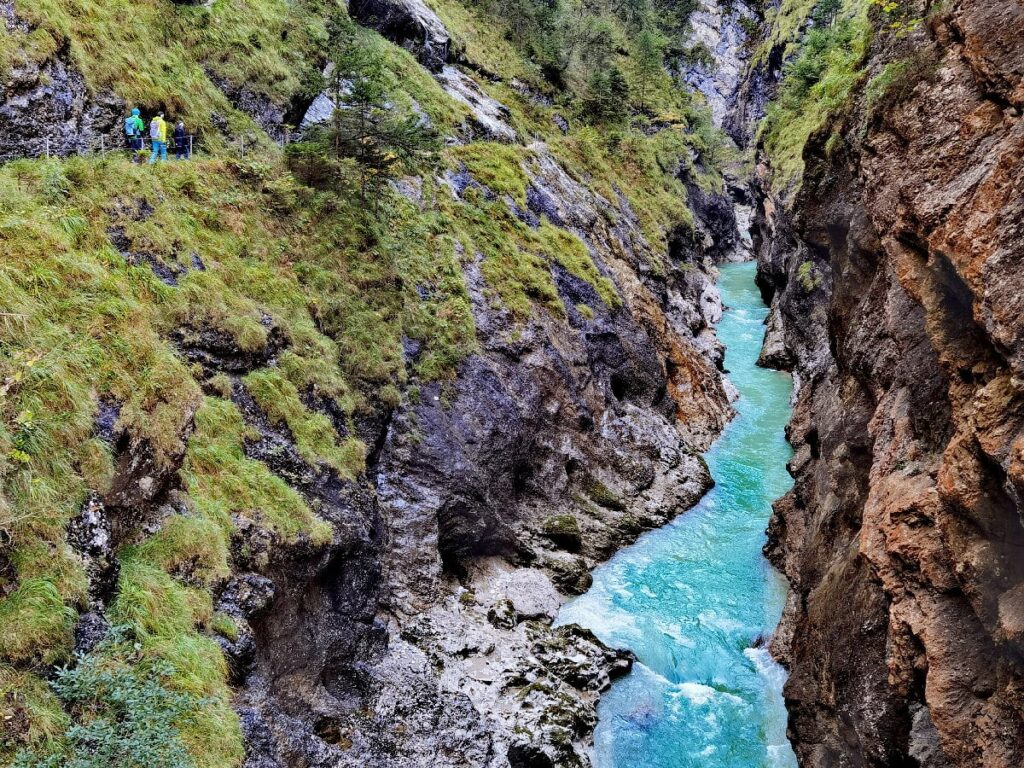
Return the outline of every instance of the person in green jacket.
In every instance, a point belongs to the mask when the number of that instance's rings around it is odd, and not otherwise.
[[[130,116],[125,119],[124,126],[125,134],[128,145],[131,150],[136,151],[141,150],[143,146],[144,123],[140,116],[140,110],[134,107]]]
[[[149,162],[154,165],[158,159],[165,161],[167,160],[167,125],[163,118],[163,113],[159,113],[150,123],[150,136],[152,143],[152,150]]]

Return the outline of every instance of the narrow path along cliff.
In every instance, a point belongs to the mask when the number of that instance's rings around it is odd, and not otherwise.
[[[727,347],[726,368],[739,393],[736,417],[706,457],[716,485],[695,509],[665,527],[649,534],[596,571],[591,591],[564,607],[559,620],[588,626],[608,645],[628,647],[639,658],[632,674],[616,685],[603,701],[595,741],[597,765],[606,768],[703,766],[793,766],[796,761],[785,737],[786,715],[781,693],[784,674],[761,645],[778,623],[784,599],[784,585],[760,552],[772,502],[791,485],[785,467],[791,451],[783,436],[792,384],[789,375],[756,367],[767,311],[754,284],[754,263],[723,266],[720,287],[727,310],[717,332]]]

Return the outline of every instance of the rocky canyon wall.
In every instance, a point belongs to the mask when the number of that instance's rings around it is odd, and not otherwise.
[[[924,21],[907,35],[876,34],[854,103],[812,136],[805,149],[803,185],[793,201],[763,194],[757,232],[762,290],[773,307],[763,361],[793,370],[799,385],[789,435],[794,447],[795,488],[775,506],[767,552],[793,586],[773,649],[792,671],[785,689],[792,740],[803,767],[896,766],[1009,768],[1024,764],[1024,245],[1024,5],[1014,0],[961,0],[910,10]]]

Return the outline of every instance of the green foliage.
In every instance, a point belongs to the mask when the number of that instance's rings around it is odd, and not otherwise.
[[[682,55],[667,40],[679,39],[696,0],[480,2],[432,0],[473,69],[498,76],[479,78],[481,87],[507,104],[522,146],[477,142],[441,150],[419,123],[422,110],[441,135],[463,135],[469,109],[451,98],[409,52],[349,23],[336,0],[242,0],[185,6],[168,0],[16,0],[16,9],[35,29],[0,36],[0,72],[24,60],[41,61],[65,46],[91,88],[109,89],[145,109],[164,107],[211,137],[205,159],[151,169],[114,157],[11,163],[0,169],[0,416],[0,530],[14,542],[0,592],[0,722],[17,722],[16,732],[0,734],[0,765],[23,748],[26,765],[92,766],[92,760],[229,768],[242,762],[241,729],[231,709],[226,662],[211,634],[238,635],[231,619],[213,612],[212,593],[234,567],[266,567],[270,553],[229,547],[238,519],[261,529],[267,542],[326,545],[335,533],[284,480],[246,456],[245,443],[256,436],[230,398],[245,385],[270,419],[290,433],[303,457],[351,479],[363,471],[364,446],[350,435],[360,414],[418,398],[420,379],[450,379],[477,343],[463,266],[478,260],[489,298],[519,321],[540,310],[565,315],[551,272],[562,268],[592,286],[598,299],[576,308],[585,317],[622,302],[611,279],[622,266],[615,256],[600,267],[578,236],[546,220],[530,228],[511,213],[505,197],[524,205],[529,176],[549,151],[579,183],[606,199],[595,226],[611,228],[627,205],[645,233],[631,244],[655,275],[663,270],[666,233],[691,223],[680,168],[707,188],[719,185],[726,144],[699,107],[663,70],[662,62]],[[115,471],[110,447],[92,434],[100,398],[121,403],[119,426],[151,446],[154,461],[165,467],[184,451],[184,506],[152,535],[137,532],[117,555],[120,576],[107,616],[133,639],[96,653],[82,670],[80,694],[46,684],[46,666],[67,662],[77,612],[86,605],[87,581],[81,562],[65,543],[66,526],[90,491],[105,492]],[[224,96],[241,88],[281,106],[326,87],[347,104],[316,136],[283,154]],[[273,367],[211,379],[184,362],[169,338],[211,328],[252,352],[268,343],[267,318],[287,342]],[[188,268],[195,253],[206,268],[181,271],[177,287],[163,284],[146,263],[129,264],[107,235],[115,226],[137,251],[173,268]],[[499,199],[470,190],[458,200],[434,178],[435,151],[446,168],[466,168]],[[233,160],[209,120],[214,113],[226,117],[228,134],[245,131],[259,137],[253,157]],[[139,740],[134,725],[112,731],[103,723],[149,721],[163,746]],[[402,355],[404,338],[422,343],[414,364]],[[332,400],[332,420],[306,405]],[[569,116],[572,129],[564,136],[551,118]],[[403,173],[403,197],[384,182]],[[335,75],[325,84],[319,72],[333,58]]]
[[[623,122],[628,115],[629,95],[629,86],[620,69],[615,64],[603,69],[595,69],[588,80],[586,94],[581,102],[581,111],[585,118],[592,122],[600,124],[615,124]]]
[[[806,261],[801,263],[797,271],[797,277],[806,292],[811,292],[821,285],[821,278],[812,261]]]
[[[816,27],[824,27],[831,26],[836,20],[844,5],[844,0],[818,0],[811,14],[811,18]]]
[[[470,60],[479,64],[483,70],[530,83],[536,90],[555,92],[563,103],[580,103],[582,115],[596,123],[609,124],[619,123],[635,112],[656,114],[682,106],[684,92],[673,84],[661,65],[667,59],[678,60],[682,52],[668,42],[685,37],[689,17],[700,5],[694,0],[627,0],[620,2],[581,0],[485,0],[472,4],[470,13],[454,0],[434,0],[434,4]]]
[[[625,504],[622,499],[597,478],[589,477],[584,484],[584,491],[589,498],[597,504],[608,509],[622,511],[626,509]]]
[[[373,49],[360,45],[353,23],[347,21],[338,25],[333,37],[330,73],[324,86],[334,105],[331,117],[327,122],[308,131],[309,137],[302,143],[288,147],[289,156],[302,159],[304,167],[311,163],[320,171],[306,169],[307,179],[320,178],[333,179],[336,184],[346,176],[346,165],[337,161],[351,157],[358,167],[360,196],[365,198],[368,191],[379,197],[381,184],[401,170],[411,170],[424,164],[439,146],[436,138],[418,115],[401,113],[387,100],[394,87],[386,73],[384,58]]]
[[[169,664],[158,662],[132,666],[129,662],[138,660],[128,648],[108,641],[91,654],[78,657],[76,666],[59,670],[52,685],[57,695],[73,713],[75,722],[67,730],[60,748],[47,755],[24,750],[17,755],[12,768],[109,768],[112,764],[129,768],[194,768],[179,728],[182,721],[194,715],[206,703],[170,687],[174,671]],[[127,632],[119,631],[114,636],[124,636]]]
[[[915,15],[915,6],[906,0],[868,0],[870,6],[879,9],[885,20],[883,28],[898,37],[903,37],[919,27],[923,19]]]
[[[916,86],[933,75],[939,61],[932,51],[928,50],[915,53],[908,57],[888,63],[879,74],[870,80],[865,88],[865,98],[867,107],[875,114],[883,113],[892,109],[898,104],[908,99]]]
[[[130,103],[152,110],[162,108],[208,134],[211,144],[219,141],[210,117],[215,113],[226,117],[233,132],[249,132],[256,128],[249,117],[234,109],[218,83],[230,90],[242,88],[282,105],[308,90],[319,68],[327,42],[326,20],[338,10],[332,0],[244,0],[188,5],[165,0],[15,0],[15,12],[30,25],[31,32],[9,31],[10,44],[0,44],[0,71],[24,59],[40,61],[66,44],[76,67],[82,71],[94,89],[109,88]]]
[[[307,461],[315,465],[322,461],[347,479],[352,479],[363,468],[366,448],[362,442],[352,436],[340,442],[330,420],[323,414],[309,411],[301,402],[297,388],[278,370],[268,368],[251,373],[244,379],[245,385],[261,408],[265,411],[272,422],[286,426],[293,438],[299,453]]]
[[[871,27],[867,20],[867,7],[858,0],[846,0],[847,15],[839,15],[831,26],[813,27],[807,35],[798,54],[785,68],[783,82],[776,100],[770,107],[761,128],[760,138],[773,166],[773,184],[780,190],[792,190],[798,185],[803,171],[803,149],[810,135],[821,127],[834,115],[848,106],[851,93],[864,76],[862,68],[871,38]]]
[[[195,500],[199,511],[225,528],[230,528],[233,515],[251,516],[258,515],[257,520],[279,534],[284,541],[291,541],[304,533],[320,544],[331,539],[330,527],[317,519],[297,492],[268,470],[265,464],[246,458],[243,445],[247,429],[236,407],[228,401],[208,397],[196,415],[196,434],[190,442],[183,473],[189,493]]]
[[[0,656],[11,661],[25,661],[36,659],[46,662],[52,662],[68,649],[71,629],[77,616],[76,612],[64,603],[61,593],[56,584],[42,577],[25,579],[13,593],[0,603]]]

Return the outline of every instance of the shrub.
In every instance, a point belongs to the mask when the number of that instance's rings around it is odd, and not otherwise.
[[[909,57],[891,62],[884,67],[882,71],[869,82],[865,89],[865,95],[867,106],[872,113],[877,115],[888,111],[909,98],[917,84],[929,78],[934,72],[937,66],[937,58],[933,50],[929,50],[916,53]]]
[[[202,706],[203,702],[188,694],[172,690],[166,684],[173,674],[173,668],[164,662],[127,667],[122,631],[91,654],[79,657],[77,666],[60,670],[51,686],[73,715],[74,722],[66,732],[64,748],[56,754],[40,755],[23,750],[15,759],[14,768],[190,768],[194,765],[188,754],[179,729],[180,722]]]
[[[849,103],[851,93],[863,77],[863,62],[871,37],[871,28],[863,11],[854,17],[838,19],[832,26],[813,28],[808,34],[797,57],[786,66],[782,85],[777,100],[770,106],[760,134],[765,150],[771,159],[775,174],[774,183],[777,188],[784,189],[799,181],[803,171],[803,149],[809,137]]]

